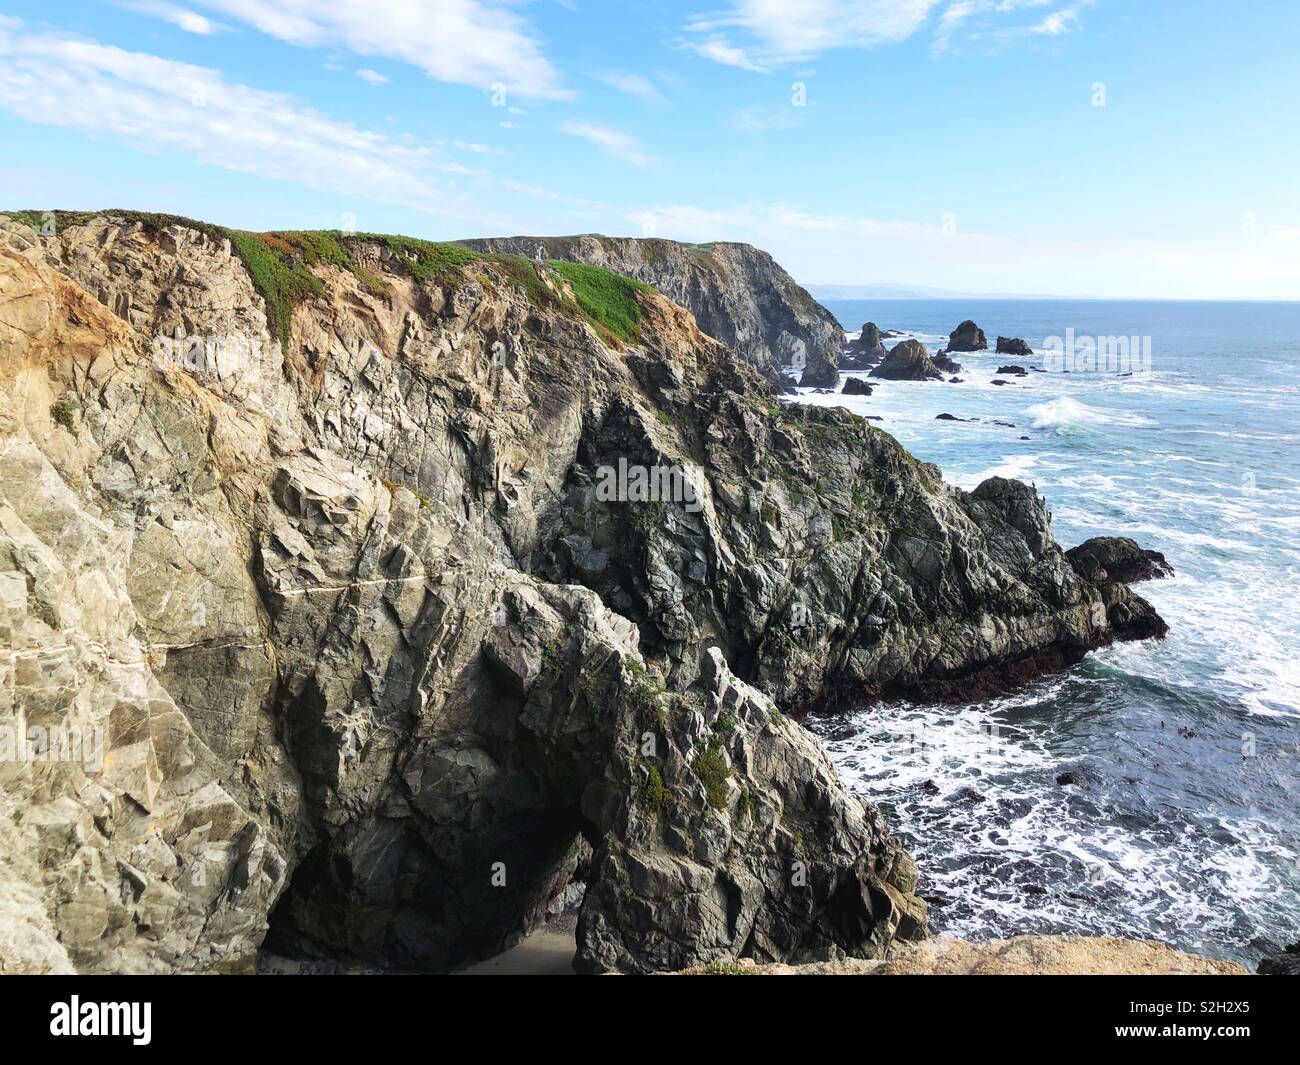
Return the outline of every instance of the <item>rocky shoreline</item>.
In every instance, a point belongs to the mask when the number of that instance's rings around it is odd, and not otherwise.
[[[884,960],[849,959],[804,965],[756,964],[745,959],[731,965],[689,971],[683,975],[751,975],[988,976],[1247,976],[1252,974],[1237,964],[1181,952],[1155,941],[1064,935],[1042,935],[972,943],[947,937],[934,937],[923,942],[898,947]]]
[[[342,964],[442,971],[495,955],[544,925],[555,902],[577,889],[576,956],[583,972],[667,971],[739,959],[796,964],[849,955],[874,959],[928,932],[915,864],[873,808],[850,793],[798,716],[891,695],[968,700],[1067,666],[1109,642],[1164,635],[1155,609],[1102,566],[1081,571],[1053,540],[1045,503],[1029,485],[994,477],[966,493],[849,411],[779,403],[772,378],[797,361],[834,383],[840,329],[755,248],[573,240],[520,257],[508,241],[446,246],[402,238],[313,233],[244,234],[176,218],[110,212],[60,217],[56,236],[0,217],[0,624],[14,653],[4,665],[12,713],[43,728],[104,736],[103,766],[55,758],[0,766],[0,955],[19,972],[205,972],[242,970],[262,948]],[[762,346],[707,335],[690,312],[642,282],[723,317],[764,322]],[[671,471],[664,493],[603,495],[610,470]],[[795,309],[771,319],[769,291]]]

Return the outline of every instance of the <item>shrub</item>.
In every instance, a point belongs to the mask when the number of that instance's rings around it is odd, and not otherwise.
[[[696,754],[692,767],[704,786],[708,802],[715,809],[723,811],[726,807],[726,782],[730,775],[730,768],[727,763],[719,741],[715,738]]]

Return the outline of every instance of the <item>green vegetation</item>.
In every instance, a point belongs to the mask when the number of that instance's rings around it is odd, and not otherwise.
[[[726,782],[730,775],[730,769],[728,765],[719,740],[715,737],[696,755],[691,767],[704,785],[708,802],[714,809],[722,810],[726,809]]]
[[[671,801],[670,793],[665,786],[661,770],[657,765],[649,765],[647,777],[642,790],[642,796],[647,807],[656,813],[661,813],[668,809]]]
[[[254,285],[266,303],[269,328],[273,336],[278,336],[284,348],[288,346],[293,310],[298,304],[323,292],[323,282],[309,269],[304,260],[281,248],[268,234],[262,235],[232,230],[228,235],[235,250],[245,264]]]
[[[511,254],[501,254],[491,257],[490,262],[507,276],[509,280],[524,292],[530,304],[536,307],[562,307],[561,302],[556,293],[543,279],[538,270],[538,263],[523,256]],[[576,306],[570,310],[577,311]]]
[[[51,405],[51,415],[56,422],[75,435],[76,431],[76,417],[78,410],[77,406],[70,401],[62,400]]]
[[[625,696],[634,712],[636,718],[643,726],[652,725],[661,730],[666,729],[666,719],[660,697],[662,690],[640,662],[632,659],[625,659],[622,664],[624,673]]]
[[[381,278],[361,265],[354,257],[346,244],[351,238],[338,231],[294,231],[267,235],[277,237],[288,245],[290,252],[302,257],[308,266],[327,263],[352,274],[367,292],[377,298],[387,294],[388,286]]]
[[[401,483],[382,478],[379,481],[387,488],[391,495],[395,495],[400,490],[409,492],[419,500],[421,509],[426,509],[432,505],[431,497],[417,489]]]
[[[751,824],[756,823],[758,816],[758,802],[750,792],[746,791],[742,793],[738,803],[737,815],[747,818]]]
[[[19,210],[3,213],[39,232],[52,214],[56,232],[103,217],[127,224],[139,223],[152,236],[173,225],[188,227],[213,239],[228,239],[248,271],[253,284],[266,303],[269,329],[287,347],[294,308],[324,292],[324,284],[312,269],[325,263],[352,274],[367,293],[382,298],[389,289],[382,276],[363,266],[354,253],[358,243],[376,244],[390,251],[389,268],[402,271],[421,284],[454,284],[470,264],[490,264],[521,290],[532,305],[584,316],[609,343],[636,342],[642,317],[636,295],[652,287],[597,267],[555,259],[543,264],[512,254],[482,255],[462,245],[388,234],[346,234],[340,231],[285,231],[258,233],[235,230],[177,215],[119,210],[84,212]],[[575,297],[570,303],[545,278],[548,270],[568,283]],[[563,254],[574,238],[547,238],[543,243],[551,254]],[[490,277],[479,275],[490,292],[493,288]]]
[[[561,260],[550,260],[547,264],[570,284],[579,308],[594,324],[622,342],[635,342],[639,334],[641,315],[637,294],[654,290],[649,286],[598,267]]]
[[[439,283],[450,279],[458,273],[459,269],[481,259],[479,254],[457,244],[429,241],[397,235],[360,234],[356,239],[376,242],[387,248],[397,256],[410,275],[419,283]]]

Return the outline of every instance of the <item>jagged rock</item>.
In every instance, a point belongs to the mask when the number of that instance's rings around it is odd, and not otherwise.
[[[904,340],[894,347],[881,365],[871,371],[870,376],[894,380],[927,380],[941,377],[940,372],[928,355],[925,346],[918,340]]]
[[[1066,557],[1077,572],[1087,580],[1096,583],[1116,582],[1128,584],[1174,576],[1174,570],[1162,553],[1142,548],[1135,540],[1127,537],[1095,537],[1065,552]]]
[[[1032,357],[1033,349],[1022,338],[1010,338],[999,336],[996,341],[996,354],[1009,354],[1021,357]]]
[[[802,386],[834,387],[838,382],[838,362],[844,334],[836,319],[789,276],[767,253],[748,244],[723,242],[695,245],[657,238],[620,238],[588,235],[564,238],[534,237],[491,238],[464,242],[467,246],[483,251],[519,254],[536,260],[565,259],[599,266],[650,284],[693,313],[701,329],[729,347],[762,372],[769,381],[783,388],[781,368],[802,368]]]
[[[867,322],[863,326],[859,337],[852,341],[840,361],[840,369],[868,369],[882,361],[887,353],[881,338],[881,334],[875,323]]]
[[[667,713],[686,713],[698,722],[683,735],[669,735],[649,771],[634,758],[618,771],[631,777],[630,788],[618,787],[594,862],[597,878],[587,891],[578,923],[578,968],[588,972],[673,970],[746,955],[761,961],[883,956],[891,941],[921,938],[926,928],[925,904],[915,897],[916,866],[884,829],[879,817],[846,791],[812,735],[779,714],[766,697],[731,674],[718,648],[706,652],[698,701]],[[642,722],[632,723],[627,748],[634,749]],[[628,790],[638,797],[630,803],[621,796]]]
[[[840,393],[848,395],[863,395],[868,396],[873,393],[873,386],[859,378],[845,377],[843,383]]]
[[[954,374],[962,372],[962,366],[943,352],[931,357],[932,364],[940,371],[944,373]]]
[[[975,698],[1159,626],[1151,606],[1119,584],[1084,581],[1053,542],[1043,502],[1026,485],[994,479],[963,493],[877,428],[841,409],[782,404],[758,374],[658,293],[636,292],[636,341],[616,345],[573,310],[558,273],[539,265],[528,291],[515,283],[517,263],[483,259],[422,282],[383,244],[359,237],[348,247],[382,285],[324,261],[314,268],[321,292],[289,309],[286,345],[269,334],[265,303],[227,239],[211,230],[105,214],[46,238],[0,218],[0,628],[13,652],[0,663],[1,713],[106,730],[105,763],[0,769],[0,959],[17,971],[216,971],[245,965],[267,935],[278,950],[348,962],[441,970],[503,949],[537,926],[587,863],[583,956],[590,968],[647,968],[750,953],[780,959],[880,951],[924,926],[913,866],[870,809],[845,793],[813,739],[776,715],[887,695]],[[619,462],[678,467],[680,494],[638,504],[597,494]],[[153,340],[181,321],[189,337],[247,340],[234,364],[158,362]],[[791,860],[806,861],[809,890],[798,894],[787,878]],[[624,897],[625,875],[645,889],[643,906]]]
[[[1028,372],[1023,366],[1011,365],[1001,366],[997,368],[996,373],[1018,376],[1027,376]]]
[[[958,352],[970,352],[988,349],[987,340],[982,329],[974,322],[970,320],[964,320],[949,336],[949,341],[943,353]]]
[[[1287,947],[1282,952],[1263,958],[1257,968],[1257,974],[1262,975],[1300,975],[1300,941]]]

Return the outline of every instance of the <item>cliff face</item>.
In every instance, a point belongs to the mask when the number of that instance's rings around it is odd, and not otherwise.
[[[560,259],[592,264],[651,285],[675,302],[691,311],[703,331],[733,350],[780,388],[786,382],[782,367],[803,367],[802,384],[833,387],[838,383],[838,361],[845,337],[839,323],[787,274],[767,253],[748,244],[720,242],[699,246],[655,238],[616,238],[588,235],[562,238],[526,237],[496,238],[466,241],[466,246],[482,251],[517,254],[536,260]]]
[[[588,970],[681,968],[746,954],[765,962],[882,955],[892,940],[925,934],[914,865],[872,809],[845,791],[816,742],[780,712],[886,691],[932,693],[995,686],[1071,660],[1109,639],[1149,633],[1154,612],[1119,584],[1099,589],[1074,573],[1051,538],[1041,500],[1017,482],[990,481],[971,494],[949,488],[886,435],[844,412],[778,406],[770,388],[663,296],[619,281],[392,238],[236,234],[164,219],[99,216],[65,221],[54,238],[0,218],[0,637],[0,714],[62,738],[102,735],[102,763],[40,752],[0,762],[0,955],[14,970],[205,971],[239,964],[270,934],[279,949],[439,969],[501,949],[529,929],[576,874],[585,884],[578,961]],[[674,469],[678,492],[639,502],[602,491],[618,465]]]

